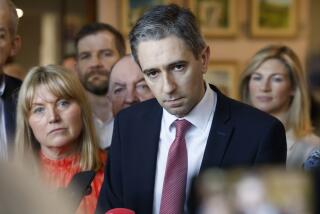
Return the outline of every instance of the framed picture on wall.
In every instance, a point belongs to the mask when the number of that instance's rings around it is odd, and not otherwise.
[[[204,76],[204,78],[207,82],[212,84],[219,88],[220,91],[224,94],[232,98],[237,99],[238,99],[238,92],[237,77],[238,79],[237,65],[235,62],[221,61],[213,61],[209,63],[208,69]]]
[[[138,19],[138,18],[142,16],[144,12],[154,6],[164,4],[174,3],[179,5],[183,5],[183,0],[121,0],[121,28],[124,34],[127,35],[130,31],[131,29]]]
[[[237,19],[236,8],[237,0],[189,0],[189,5],[191,10],[192,10],[199,21],[201,30],[204,35],[210,37],[225,37],[232,36],[236,35],[237,31]]]
[[[291,37],[297,35],[297,8],[298,0],[251,0],[251,32],[252,36],[257,37]]]

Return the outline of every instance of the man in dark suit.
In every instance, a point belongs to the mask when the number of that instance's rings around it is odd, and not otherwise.
[[[3,74],[3,67],[9,58],[15,56],[20,46],[20,37],[16,34],[17,32],[18,18],[15,6],[8,0],[0,0],[0,159],[8,159],[8,151],[13,144],[15,128],[15,120],[16,98],[16,93],[21,84],[21,81],[15,78]]]
[[[156,98],[131,107],[119,113],[115,120],[112,144],[107,165],[104,183],[99,197],[97,213],[103,213],[107,210],[118,207],[124,207],[134,210],[137,214],[162,213],[188,213],[187,202],[189,196],[191,179],[201,171],[211,167],[225,168],[254,166],[274,164],[284,164],[286,159],[286,143],[284,127],[278,120],[258,110],[224,96],[217,88],[203,81],[203,74],[207,71],[207,67],[210,57],[210,49],[205,43],[196,24],[195,18],[189,10],[174,5],[155,7],[141,17],[132,30],[129,35],[133,56],[141,68],[147,83]]]

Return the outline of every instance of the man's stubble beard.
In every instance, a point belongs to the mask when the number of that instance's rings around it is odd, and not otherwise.
[[[107,73],[99,71],[93,71],[86,74],[80,79],[82,84],[86,90],[98,96],[103,96],[107,94],[108,90],[108,86],[109,82],[110,72],[108,71]],[[107,76],[106,80],[102,82],[98,85],[91,82],[89,80],[92,75],[96,75],[97,73],[101,75],[102,74]]]

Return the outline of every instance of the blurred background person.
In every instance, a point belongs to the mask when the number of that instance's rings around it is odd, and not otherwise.
[[[20,86],[21,85],[21,81],[13,77],[4,74],[4,67],[8,59],[15,56],[20,47],[21,43],[21,38],[17,35],[18,19],[16,8],[11,1],[4,0],[0,0],[0,159],[7,160],[9,155],[8,153],[13,142],[15,129],[15,122],[16,98],[15,94]]]
[[[319,213],[318,204],[318,196],[317,190],[314,185],[318,186],[319,181],[317,177],[312,178],[309,173],[299,170],[283,170],[283,168],[271,167],[264,167],[247,170],[249,169],[240,168],[231,170],[211,169],[202,172],[196,179],[194,183],[193,202],[195,202],[195,208],[190,214],[281,214],[294,214]]]
[[[248,64],[242,75],[240,86],[240,92],[241,100],[255,107],[272,115],[280,120],[285,125],[287,141],[287,167],[302,167],[305,160],[313,149],[320,144],[320,138],[313,133],[310,116],[310,108],[305,77],[300,61],[294,52],[289,47],[278,45],[273,45],[264,48],[257,52]]]
[[[111,71],[109,82],[109,87],[108,94],[111,100],[112,104],[113,114],[115,115],[121,110],[134,104],[150,99],[154,97],[147,84],[146,83],[141,70],[137,63],[134,60],[131,55],[126,55],[117,62],[113,67]]]
[[[121,57],[125,55],[125,43],[123,37],[119,31],[118,31],[110,25],[102,23],[93,23],[85,26],[81,29],[76,36],[75,43],[77,55],[76,70],[80,80],[86,91],[86,93],[92,108],[94,121],[100,141],[100,146],[104,149],[110,147],[113,129],[113,117],[111,101],[109,99],[107,95],[109,78],[111,68]]]
[[[68,70],[74,72],[76,72],[76,67],[75,69],[76,61],[76,55],[74,54],[67,54],[69,55],[65,55],[62,60],[61,65]]]
[[[78,211],[81,213],[94,213],[98,196],[103,180],[103,166],[106,159],[106,154],[99,147],[94,129],[90,107],[86,99],[84,90],[76,76],[72,73],[65,70],[61,67],[52,65],[47,66],[35,67],[30,70],[21,87],[18,100],[17,115],[16,152],[16,157],[23,160],[26,163],[30,164],[31,170],[38,172],[45,182],[54,187],[66,187],[75,174],[81,171],[92,170],[96,172],[94,179],[91,184],[92,192],[82,199]]]

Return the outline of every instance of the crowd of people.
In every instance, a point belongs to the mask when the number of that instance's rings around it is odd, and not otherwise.
[[[103,213],[114,208],[127,208],[139,214],[159,213],[164,214],[191,213],[193,179],[206,170],[212,168],[226,169],[274,166],[310,170],[320,167],[320,139],[314,132],[311,124],[310,109],[305,73],[297,56],[288,46],[272,45],[259,50],[251,59],[242,74],[239,91],[241,98],[237,101],[225,96],[218,88],[204,80],[203,76],[207,71],[211,52],[200,31],[195,17],[190,10],[173,4],[153,7],[140,17],[128,34],[132,54],[126,55],[125,41],[121,33],[109,24],[101,23],[91,23],[81,28],[75,38],[76,55],[67,57],[63,66],[55,65],[34,66],[20,77],[4,72],[6,63],[18,53],[22,38],[17,34],[18,20],[15,5],[9,0],[0,0],[0,157],[3,162],[13,160],[24,165],[35,176],[43,181],[48,188],[56,190],[57,194],[62,191],[73,192],[71,186],[76,188],[73,198],[77,198],[76,213]]]

